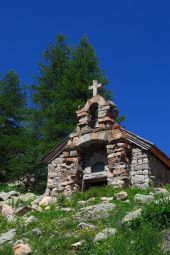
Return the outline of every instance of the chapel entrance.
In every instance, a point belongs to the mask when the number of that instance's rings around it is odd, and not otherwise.
[[[79,148],[79,152],[81,168],[82,176],[81,183],[81,190],[83,191],[88,189],[91,187],[97,187],[105,185],[107,185],[108,169],[108,164],[106,148],[106,143],[100,140],[99,142],[98,140],[93,143],[87,144],[85,144]]]

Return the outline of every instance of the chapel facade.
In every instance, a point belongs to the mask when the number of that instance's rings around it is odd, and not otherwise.
[[[76,130],[69,135],[61,144],[53,149],[43,158],[43,162],[48,165],[48,178],[47,182],[46,195],[57,197],[61,193],[68,196],[77,191],[83,191],[93,186],[108,185],[113,185],[114,187],[131,186],[141,188],[148,188],[150,185],[159,186],[170,182],[170,159],[160,150],[153,144],[126,130],[117,123],[118,111],[116,106],[112,101],[106,100],[98,94],[98,90],[102,85],[97,83],[97,81],[93,81],[93,85],[89,87],[93,92],[93,97],[87,101],[84,107],[76,111],[77,117],[77,125]]]

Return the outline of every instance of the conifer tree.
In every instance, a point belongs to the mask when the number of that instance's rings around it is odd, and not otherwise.
[[[34,97],[34,101],[37,105],[39,122],[41,123],[39,131],[42,148],[42,153],[46,153],[51,148],[56,145],[75,128],[76,122],[76,117],[75,112],[78,108],[78,106],[82,106],[91,95],[88,89],[94,79],[98,80],[106,85],[107,81],[103,73],[100,69],[97,57],[93,48],[89,43],[87,38],[85,37],[81,39],[79,45],[76,47],[72,47],[66,44],[64,37],[60,35],[58,35],[54,44],[50,45],[45,52],[43,60],[40,64],[40,75],[38,78],[38,84],[34,88],[35,92]],[[104,96],[108,97],[105,87],[102,92]]]
[[[1,178],[8,179],[16,175],[20,171],[20,167],[18,163],[20,159],[23,155],[24,146],[24,142],[22,138],[24,130],[23,124],[25,117],[25,108],[26,106],[25,95],[22,90],[18,76],[14,71],[9,71],[0,81],[0,174]]]

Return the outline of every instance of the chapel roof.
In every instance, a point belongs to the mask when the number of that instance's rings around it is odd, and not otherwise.
[[[162,162],[170,168],[170,158],[164,153],[155,145],[149,141],[146,140],[127,130],[123,128],[121,128],[122,131],[125,137],[130,143],[134,144],[144,150],[148,151],[155,156]],[[62,153],[70,138],[70,136],[67,136],[59,145],[55,147],[46,155],[42,158],[42,162],[45,164],[49,164]]]

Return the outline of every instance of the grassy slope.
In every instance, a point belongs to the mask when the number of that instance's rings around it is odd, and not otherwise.
[[[52,205],[50,210],[44,210],[41,212],[31,212],[27,213],[27,217],[33,215],[38,219],[38,223],[33,223],[27,226],[24,226],[24,218],[22,217],[18,218],[16,223],[9,223],[0,215],[0,234],[12,228],[16,228],[17,234],[15,240],[26,238],[31,246],[34,254],[41,255],[71,255],[75,254],[80,255],[145,255],[159,255],[163,254],[161,250],[162,235],[161,233],[164,227],[168,227],[170,221],[165,219],[164,226],[158,225],[156,220],[157,215],[153,215],[153,221],[148,220],[148,214],[146,213],[145,217],[131,225],[121,226],[120,221],[127,211],[132,211],[140,206],[133,201],[134,195],[138,193],[147,194],[152,190],[150,189],[143,191],[135,189],[126,189],[130,202],[128,203],[121,201],[113,201],[117,206],[117,214],[106,219],[93,222],[91,222],[99,228],[96,230],[81,230],[77,229],[78,222],[76,220],[74,215],[81,207],[76,203],[80,200],[86,200],[94,196],[96,199],[88,204],[89,205],[100,203],[100,197],[105,196],[113,196],[113,194],[119,191],[114,189],[110,186],[106,186],[99,188],[92,188],[86,192],[82,193],[77,193],[69,200],[65,199],[61,197],[56,204]],[[116,237],[109,238],[105,241],[98,243],[94,245],[92,241],[96,233],[105,228],[106,227],[116,227],[118,230]],[[0,250],[0,255],[12,255],[12,244],[5,244]],[[72,244],[81,240],[85,240],[86,241],[80,249],[76,251],[70,248]],[[75,212],[64,213],[59,210],[60,207],[70,207],[74,208]],[[39,227],[42,232],[41,236],[37,237],[32,234],[32,228]],[[166,211],[170,211],[170,205],[166,203],[165,207]],[[162,205],[158,205],[158,215],[160,214],[160,206],[162,209]],[[153,212],[155,207],[150,209],[148,205],[147,210]],[[163,211],[161,215],[166,213]],[[162,218],[159,221],[161,222]]]

